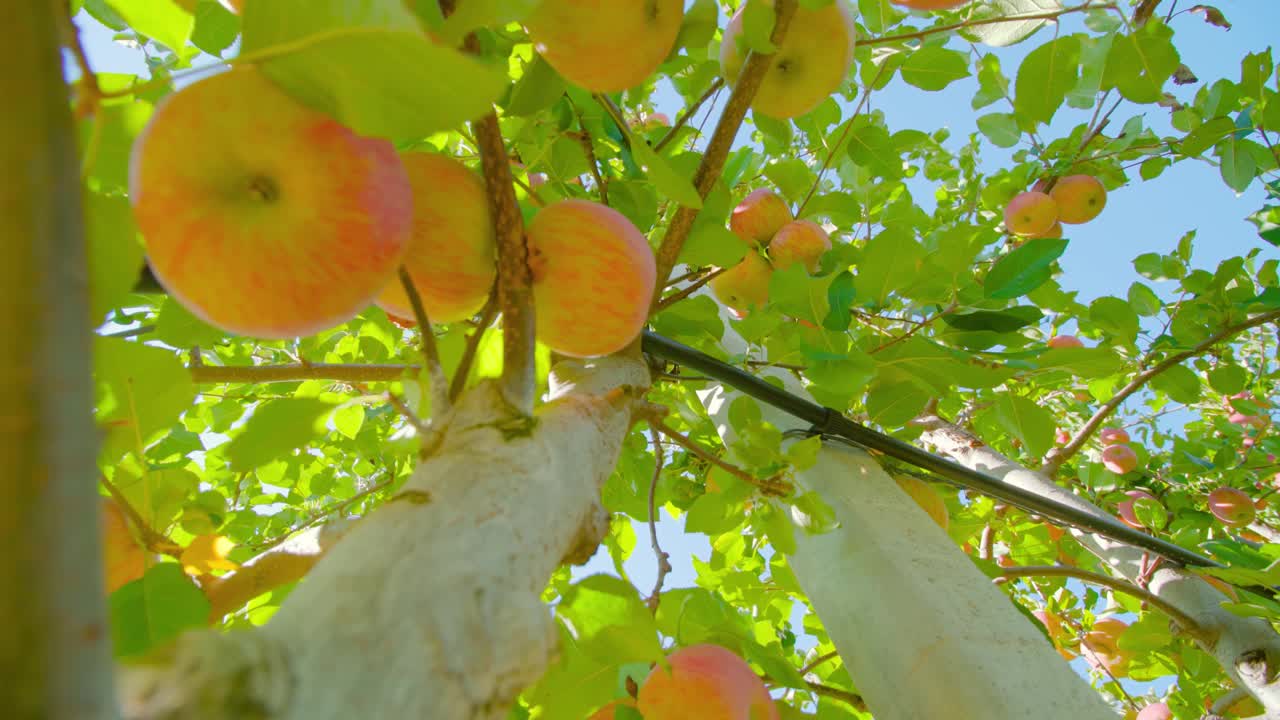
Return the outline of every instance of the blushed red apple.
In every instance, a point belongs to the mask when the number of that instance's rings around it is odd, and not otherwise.
[[[1235,488],[1224,486],[1215,489],[1208,494],[1207,499],[1208,508],[1212,514],[1225,524],[1233,527],[1247,525],[1252,522],[1256,514],[1256,508],[1252,499],[1244,492]]]
[[[1112,427],[1102,429],[1099,433],[1099,439],[1105,445],[1111,445],[1129,443],[1130,437],[1124,429]]]
[[[778,231],[793,219],[792,212],[784,199],[770,190],[762,188],[751,192],[734,208],[730,217],[730,228],[733,233],[753,248],[768,245]]]
[[[1101,457],[1104,467],[1115,474],[1125,474],[1134,470],[1138,464],[1137,454],[1128,445],[1118,444],[1106,447],[1102,452]]]
[[[1059,179],[1049,194],[1058,207],[1058,219],[1061,223],[1074,224],[1085,223],[1097,217],[1106,205],[1106,190],[1100,181],[1090,175],[1071,175]]]
[[[1006,206],[1004,216],[1006,228],[1015,235],[1030,237],[1042,235],[1050,231],[1059,218],[1059,213],[1056,202],[1047,194],[1035,191],[1028,191],[1016,195]]]
[[[1171,710],[1167,704],[1163,702],[1156,702],[1143,707],[1137,716],[1137,720],[1173,720],[1174,716]]]
[[[666,662],[655,667],[640,687],[637,699],[637,708],[646,720],[687,720],[691,718],[702,720],[778,720],[778,712],[764,684],[747,662],[732,652],[718,645],[702,644],[678,649],[666,658]]]
[[[725,305],[743,316],[754,307],[762,307],[767,303],[769,294],[769,283],[774,269],[769,262],[756,251],[748,251],[740,262],[712,279],[709,284],[716,297]]]
[[[149,263],[161,285],[194,315],[228,332],[281,340],[311,334],[347,321],[369,305],[395,274],[410,240],[414,196],[405,170],[390,141],[361,137],[328,116],[300,104],[251,65],[202,79],[163,100],[134,144],[130,162],[130,202],[146,245]]]
[[[643,83],[661,64],[672,50],[683,22],[684,0],[541,0],[524,22],[538,53],[567,80],[586,89],[599,92],[619,92]]]
[[[1129,490],[1125,492],[1129,499],[1119,502],[1117,508],[1121,520],[1127,525],[1136,529],[1147,529],[1137,517],[1133,507],[1136,500],[1143,499],[1147,499],[1155,502],[1159,502],[1155,497],[1146,491],[1138,490]]]
[[[1080,348],[1084,347],[1083,342],[1075,336],[1069,335],[1057,335],[1048,339],[1047,346],[1052,349],[1073,348]]]
[[[538,212],[526,229],[538,339],[556,352],[575,357],[591,357],[617,352],[637,337],[645,325],[656,279],[656,266],[653,253],[644,235],[622,214],[606,206],[586,200],[567,199],[549,205]]]
[[[798,263],[804,266],[811,274],[817,272],[821,257],[833,246],[826,231],[817,223],[807,220],[797,220],[786,224],[775,234],[769,245],[769,255],[775,269],[782,270]]]
[[[401,155],[414,193],[413,235],[403,262],[409,272],[430,322],[452,322],[470,317],[484,305],[490,293],[496,273],[495,258],[496,247],[484,184],[480,176],[456,159],[439,154],[415,152]],[[397,273],[375,302],[390,314],[403,318],[413,318],[413,310]]]

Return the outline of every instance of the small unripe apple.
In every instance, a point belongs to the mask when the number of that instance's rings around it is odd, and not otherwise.
[[[1047,346],[1052,349],[1075,348],[1083,348],[1084,344],[1080,339],[1072,335],[1057,335],[1048,339]]]
[[[490,293],[496,273],[495,259],[496,247],[484,183],[480,176],[458,160],[435,153],[412,152],[401,155],[414,195],[413,235],[404,261],[430,321],[444,323],[469,318],[484,305]],[[391,314],[401,318],[413,318],[413,308],[397,273],[375,303]]]
[[[345,322],[366,308],[394,276],[411,238],[414,197],[405,168],[389,140],[363,138],[327,115],[301,104],[254,66],[243,66],[195,82],[162,101],[133,145],[129,171],[130,203],[147,247],[148,263],[162,286],[189,311],[214,326],[232,333],[281,340],[309,335]]]
[[[733,233],[753,248],[768,245],[781,228],[793,220],[792,212],[784,199],[770,190],[761,188],[751,192],[734,208],[730,217],[730,228]]]
[[[896,4],[912,9],[919,10],[939,10],[956,8],[970,1],[971,0],[891,0]]]
[[[1101,456],[1104,467],[1115,474],[1125,474],[1134,470],[1138,464],[1137,454],[1128,445],[1118,444],[1106,447],[1102,452]]]
[[[1252,522],[1256,514],[1256,509],[1251,498],[1244,492],[1235,488],[1223,486],[1212,491],[1208,494],[1207,501],[1208,508],[1212,514],[1225,524],[1233,527],[1247,525]]]
[[[821,258],[832,246],[829,236],[821,226],[809,220],[798,220],[786,224],[777,233],[769,244],[769,256],[775,268],[781,270],[797,263],[802,264],[811,274],[817,271]]]
[[[637,708],[646,720],[683,720],[690,718],[737,720],[779,720],[778,712],[763,682],[746,661],[729,650],[716,645],[702,644],[678,649],[666,658],[666,662],[655,667],[640,687],[637,699]]]
[[[1104,445],[1109,445],[1122,444],[1130,442],[1130,437],[1126,431],[1120,428],[1109,427],[1102,429],[1099,433],[1099,438]]]
[[[647,239],[624,215],[606,206],[585,200],[571,199],[557,202],[541,209],[529,224],[526,231],[538,339],[554,351],[572,357],[589,357],[609,354],[622,349],[637,337],[645,325],[656,279],[656,263]]]
[[[619,92],[643,83],[664,61],[673,48],[683,21],[684,0],[591,0],[541,0],[524,22],[538,53],[563,77],[582,88],[599,92]]]
[[[1049,232],[1058,219],[1059,212],[1055,201],[1048,195],[1042,192],[1028,191],[1015,196],[1006,207],[1004,216],[1006,228],[1015,235],[1031,237]]]
[[[1079,224],[1088,222],[1098,216],[1106,205],[1106,190],[1100,181],[1090,175],[1072,175],[1059,179],[1050,192],[1050,196],[1057,204],[1060,223]]]
[[[709,283],[714,294],[724,305],[745,315],[753,307],[763,307],[768,301],[770,279],[773,271],[770,262],[754,251],[749,251],[739,263],[712,279]]]
[[[802,6],[796,10],[782,44],[769,59],[769,66],[752,103],[754,112],[777,119],[793,118],[807,113],[840,89],[852,63],[855,39],[854,15],[846,0],[835,0],[823,7],[812,9]],[[745,2],[724,29],[720,53],[722,73],[730,86],[736,81],[746,57],[746,50],[741,41],[744,27]],[[772,0],[766,0],[766,5],[772,7]]]
[[[1137,517],[1134,508],[1135,501],[1139,499],[1146,499],[1158,502],[1156,498],[1148,492],[1140,490],[1129,490],[1125,492],[1129,499],[1120,502],[1117,506],[1120,518],[1125,524],[1136,529],[1147,529]]]
[[[944,499],[930,484],[912,476],[906,475],[894,475],[893,478],[897,485],[909,495],[942,529],[946,530],[949,525],[949,517]]]
[[[1137,720],[1173,720],[1174,716],[1168,705],[1163,702],[1156,702],[1146,706],[1137,714]]]

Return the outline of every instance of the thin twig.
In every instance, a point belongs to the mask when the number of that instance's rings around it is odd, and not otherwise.
[[[150,526],[128,500],[124,494],[108,479],[101,474],[98,479],[137,530],[145,547],[150,551],[177,557],[181,554],[181,547],[167,537]]]
[[[839,652],[834,650],[821,655],[808,663],[800,669],[800,675],[802,676],[810,672],[818,666],[826,662],[839,656]]]
[[[466,387],[467,380],[481,341],[485,332],[493,322],[497,309],[497,303],[496,294],[491,293],[490,297],[482,311],[479,323],[468,338],[467,343],[453,377],[449,392],[450,399],[456,401]]]
[[[609,205],[607,185],[600,170],[600,166],[594,148],[594,141],[587,127],[584,115],[581,109],[573,105],[575,113],[579,122],[579,131],[575,134],[583,149],[591,173],[595,181],[600,198],[600,202],[605,205]]]
[[[876,75],[862,94],[851,116],[845,123],[841,133],[835,144],[831,146],[814,181],[805,197],[797,208],[796,216],[800,218],[804,209],[818,188],[834,157],[839,148],[843,147],[852,129],[854,122],[863,111],[876,85],[885,71],[889,66],[888,62],[882,63]]]
[[[750,52],[694,176],[694,185],[700,198],[706,199],[721,174],[729,152],[747,112],[772,61],[772,56]],[[657,254],[657,278],[652,305],[655,311],[661,299],[661,292],[674,267],[699,211],[682,205],[672,218]],[[780,45],[797,9],[797,0],[778,0],[775,5],[775,25],[770,39],[776,47]]]
[[[430,435],[431,431],[430,426],[419,417],[405,402],[405,401],[393,392],[387,392],[385,396],[389,404],[417,431],[418,435],[425,438]]]
[[[1056,11],[1030,14],[1021,14],[965,21],[931,28],[917,32],[873,38],[858,39],[858,46],[871,46],[920,39],[965,28],[1010,22],[1043,19],[1054,19],[1067,14],[1096,10],[1118,9],[1114,3],[1097,4],[1085,3],[1081,5],[1064,8]]]
[[[865,702],[860,694],[811,681],[806,681],[806,686],[815,694],[839,700],[848,704],[861,712],[867,709]]]
[[[655,466],[652,476],[648,494],[648,508],[649,514],[648,523],[651,545],[657,559],[657,574],[654,587],[649,596],[646,603],[651,613],[656,614],[660,601],[662,588],[667,575],[672,569],[669,559],[669,554],[663,551],[658,540],[656,525],[657,520],[656,493],[664,462],[664,453],[657,429],[651,426],[650,431],[652,442],[654,448]]]
[[[402,265],[399,270],[399,278],[409,300],[422,340],[422,350],[430,386],[431,411],[434,416],[448,411],[450,404],[448,389],[448,380],[442,365],[433,329],[415,284],[406,267]]]
[[[366,498],[390,487],[397,479],[393,472],[390,477],[361,491],[349,498],[335,503],[310,515],[300,524],[277,536],[248,547],[253,551],[259,553],[280,545],[296,534],[311,527],[332,515]]]
[[[950,306],[940,311],[933,316],[918,324],[913,327],[904,334],[894,338],[883,344],[869,351],[868,354],[875,354],[896,344],[904,341],[915,335],[921,330],[940,318],[953,312],[958,308],[958,302],[953,301]]]
[[[766,495],[784,496],[792,490],[791,485],[778,477],[758,478],[701,447],[688,437],[667,425],[660,418],[652,417],[648,420],[652,427],[666,436],[686,451],[718,467],[742,481],[757,488]]]
[[[672,305],[688,297],[708,283],[716,277],[726,271],[726,268],[717,268],[708,272],[700,278],[684,288],[663,298],[658,304],[656,308],[656,312],[660,312],[666,309]]]
[[[414,376],[421,371],[421,366],[405,364],[295,364],[243,366],[215,366],[193,363],[187,368],[196,384],[294,382],[308,380],[328,380],[347,383],[376,382],[390,382]]]
[[[1211,643],[1211,639],[1201,625],[1192,617],[1160,597],[1127,581],[1071,567],[1059,566],[1024,566],[1004,569],[995,582],[999,583],[1009,579],[1028,577],[1065,577],[1103,586],[1142,600],[1151,606],[1162,611],[1178,624],[1183,631],[1203,643]]]
[[[1227,327],[1189,350],[1169,356],[1165,360],[1135,376],[1128,384],[1118,391],[1102,406],[1092,416],[1065,447],[1050,451],[1041,468],[1042,473],[1053,476],[1065,461],[1074,456],[1125,400],[1144,386],[1153,378],[1188,359],[1202,354],[1221,342],[1246,330],[1280,319],[1280,310],[1274,310],[1256,316],[1244,322]]]
[[[718,76],[698,99],[684,110],[665,134],[654,146],[655,152],[661,152],[676,136],[679,130],[683,128],[698,111],[702,105],[724,86],[724,79]]]

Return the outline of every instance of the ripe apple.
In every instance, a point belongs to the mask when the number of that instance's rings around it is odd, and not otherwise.
[[[1256,509],[1252,499],[1244,492],[1235,488],[1225,486],[1217,488],[1209,493],[1207,497],[1207,505],[1211,513],[1226,525],[1235,527],[1248,525],[1255,517]]]
[[[1075,653],[1061,646],[1059,639],[1064,635],[1061,622],[1058,617],[1043,610],[1037,610],[1032,613],[1044,626],[1057,652],[1066,660],[1070,660],[1075,657]]]
[[[1229,414],[1228,420],[1230,423],[1243,426],[1251,426],[1257,428],[1261,428],[1268,424],[1267,419],[1257,415],[1248,415],[1237,412]]]
[[[802,263],[811,274],[817,272],[822,256],[833,246],[826,231],[817,223],[807,220],[797,220],[784,225],[769,243],[769,256],[775,268],[781,270],[797,263]]]
[[[753,307],[761,307],[768,301],[769,284],[773,269],[768,260],[753,251],[749,251],[739,263],[712,279],[709,283],[714,294],[726,306],[739,312],[743,316]]]
[[[1137,714],[1137,720],[1173,720],[1174,716],[1168,705],[1163,702],[1156,702],[1146,706]]]
[[[1118,678],[1126,675],[1133,655],[1131,651],[1118,649],[1118,639],[1128,626],[1120,620],[1113,618],[1104,618],[1094,622],[1090,632],[1086,633],[1082,645],[1082,654],[1093,668],[1105,668]]]
[[[727,649],[716,645],[702,644],[678,649],[666,658],[666,664],[655,667],[638,690],[637,708],[646,720],[684,720],[689,717],[710,720],[778,720],[779,715],[765,686],[746,661]]]
[[[1090,175],[1071,175],[1059,179],[1049,194],[1058,206],[1059,222],[1070,224],[1080,224],[1088,222],[1098,216],[1106,205],[1106,190],[1100,181]]]
[[[1123,475],[1134,470],[1138,464],[1138,458],[1135,452],[1127,445],[1121,444],[1107,446],[1102,452],[1101,457],[1104,467],[1114,473]]]
[[[311,334],[349,320],[370,304],[395,273],[408,246],[412,226],[413,196],[407,174],[390,141],[360,137],[328,116],[301,105],[251,65],[200,80],[162,101],[134,145],[130,161],[130,202],[146,244],[149,263],[161,285],[192,313],[225,331],[279,340]]]
[[[749,193],[733,210],[730,219],[730,230],[751,247],[767,246],[780,229],[794,219],[792,213],[785,200],[771,190],[761,188]]]
[[[414,197],[413,230],[409,248],[403,260],[431,322],[453,322],[470,317],[485,304],[494,282],[496,245],[483,181],[477,174],[456,159],[439,154],[415,152],[402,154],[401,158],[408,174]],[[397,273],[376,300],[376,304],[391,314],[403,318],[413,318],[413,310]]]
[[[1064,233],[1061,222],[1055,222],[1049,230],[1040,234],[1029,236],[1029,239],[1039,239],[1043,238],[1050,239],[1059,239],[1063,237]]]
[[[644,328],[656,281],[656,267],[653,253],[644,235],[622,214],[606,206],[586,200],[570,199],[550,204],[535,215],[526,232],[538,339],[558,353],[576,357],[607,355],[626,347]]]
[[[1069,335],[1058,335],[1050,338],[1047,342],[1048,347],[1052,349],[1073,348],[1084,348],[1084,343],[1075,336]]]
[[[646,130],[652,130],[664,127],[670,127],[672,123],[668,115],[664,113],[655,113],[645,117],[642,127]]]
[[[126,584],[143,576],[146,565],[146,553],[142,546],[135,540],[122,510],[114,501],[107,498],[101,498],[100,509],[102,528],[103,565],[105,570],[105,590],[109,594]]]
[[[1125,524],[1136,529],[1147,529],[1136,516],[1134,509],[1134,504],[1136,500],[1143,498],[1158,502],[1156,498],[1148,492],[1140,490],[1129,490],[1124,493],[1130,498],[1120,502],[1117,507],[1120,518]]]
[[[1047,194],[1036,191],[1029,191],[1018,194],[1006,206],[1004,216],[1006,227],[1012,234],[1029,237],[1038,236],[1049,232],[1058,219],[1059,212],[1055,201]]]
[[[1099,433],[1099,438],[1104,445],[1109,445],[1122,444],[1130,442],[1130,437],[1126,431],[1120,428],[1109,427],[1102,429]]]
[[[615,708],[622,706],[629,707],[635,707],[635,701],[625,697],[624,699],[616,700],[607,704],[588,717],[588,720],[616,720]]]
[[[920,10],[939,10],[956,8],[970,1],[968,0],[891,0],[895,3],[911,9]]]
[[[848,0],[834,0],[830,4],[818,9],[798,8],[783,41],[773,56],[752,105],[754,111],[766,116],[779,119],[793,118],[811,111],[841,87],[852,63],[855,40],[854,15],[848,5]],[[730,85],[735,82],[746,59],[746,49],[742,42],[745,2],[724,30],[720,52],[722,74]],[[772,8],[772,0],[768,0],[766,4]]]
[[[643,83],[662,63],[672,50],[683,22],[684,0],[541,0],[525,20],[525,26],[539,54],[566,79],[583,88],[598,92],[619,92]]]
[[[1055,444],[1063,446],[1067,445],[1070,441],[1072,436],[1070,432],[1064,429],[1057,429],[1055,432]]]
[[[941,527],[945,530],[949,527],[949,517],[944,499],[930,484],[912,476],[906,475],[894,475],[893,478],[897,485],[903,490]]]

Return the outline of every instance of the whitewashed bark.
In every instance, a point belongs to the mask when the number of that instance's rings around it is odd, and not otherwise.
[[[561,363],[552,376],[552,401],[539,411],[535,428],[509,421],[495,386],[485,383],[466,395],[451,416],[441,446],[418,469],[397,497],[355,525],[293,592],[270,622],[256,632],[187,634],[159,667],[130,670],[123,676],[128,717],[215,720],[252,717],[310,720],[330,718],[429,718],[445,720],[503,718],[517,693],[540,677],[557,649],[550,612],[539,596],[552,572],[567,558],[588,557],[609,526],[598,491],[614,467],[629,424],[635,389],[648,386],[648,369],[637,359],[609,358],[584,363]]]
[[[1240,617],[1222,609],[1224,596],[1193,573],[1173,568],[1161,568],[1152,575],[1147,589],[1195,619],[1209,637],[1199,643],[1204,650],[1214,656],[1231,678],[1264,706],[1267,720],[1280,720],[1280,638],[1262,619]],[[916,420],[926,430],[921,439],[962,465],[1003,480],[1013,486],[1071,506],[1099,517],[1110,517],[1107,513],[1041,474],[1024,468],[967,432],[933,415]],[[1145,551],[1076,529],[1071,533],[1116,575],[1132,580],[1138,579]]]
[[[817,492],[834,510],[841,527],[817,536],[796,530],[797,550],[788,561],[876,720],[917,720],[921,718],[952,718],[956,720],[1113,720],[1115,715],[1098,694],[1063,661],[1043,636],[975,566],[921,508],[864,452],[828,442],[820,452],[818,463],[795,478],[801,488]],[[727,420],[727,409],[738,393],[718,387],[699,393],[727,446],[731,447],[735,436]],[[763,418],[783,430],[806,428],[805,423],[761,403]],[[768,368],[762,374],[780,378],[789,392],[809,398],[798,379],[788,373]],[[747,345],[730,329],[721,342],[732,353],[745,352]]]

